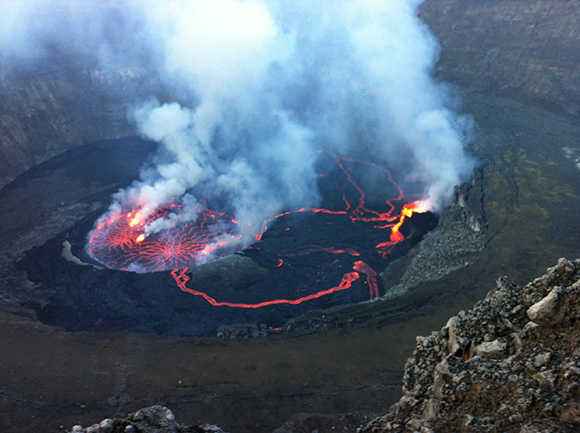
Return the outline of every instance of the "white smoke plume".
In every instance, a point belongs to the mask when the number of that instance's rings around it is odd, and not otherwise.
[[[130,0],[113,3],[119,23],[114,40],[107,36],[106,13],[92,14],[79,12],[79,2],[48,0],[21,1],[0,20],[0,53],[27,51],[27,57],[42,55],[42,45],[54,40],[88,56],[86,47],[93,47],[101,63],[114,68],[112,60],[131,55],[132,50],[147,52],[166,87],[179,96],[179,101],[159,101],[152,95],[142,95],[129,114],[143,136],[160,143],[161,149],[155,165],[142,169],[141,180],[116,195],[113,209],[138,207],[145,215],[173,202],[183,202],[191,212],[154,222],[147,229],[153,233],[181,221],[195,218],[209,196],[217,197],[229,206],[240,226],[240,247],[251,243],[265,220],[286,209],[315,205],[320,199],[316,186],[315,165],[319,148],[344,153],[361,149],[407,171],[407,179],[431,210],[438,211],[450,200],[454,186],[469,176],[475,163],[464,151],[471,126],[470,118],[454,112],[447,86],[432,79],[432,69],[438,55],[438,43],[417,16],[420,0],[165,0]],[[35,20],[41,10],[61,11],[48,20]],[[78,36],[87,20],[93,19],[85,35]],[[69,37],[62,37],[63,26],[70,28]],[[12,23],[10,27],[2,27],[6,20]]]

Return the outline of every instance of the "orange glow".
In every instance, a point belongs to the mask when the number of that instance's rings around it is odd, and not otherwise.
[[[282,304],[287,304],[296,305],[306,301],[310,301],[335,292],[349,289],[352,285],[352,283],[360,278],[360,274],[354,271],[344,274],[339,285],[331,288],[296,299],[275,299],[252,304],[246,303],[236,303],[219,301],[205,293],[188,287],[186,285],[190,278],[186,273],[190,268],[172,270],[171,274],[179,287],[183,291],[198,296],[202,297],[213,306],[225,306],[232,307],[253,309],[271,305]],[[357,262],[354,267],[358,266],[362,272],[369,272],[370,267],[363,262]],[[372,273],[366,275],[370,285],[373,284],[373,278],[377,278]],[[371,286],[371,295],[375,289]]]
[[[400,233],[399,229],[400,227],[403,223],[405,218],[403,214],[401,218],[399,221],[396,225],[392,227],[392,231],[390,237],[391,241],[396,243],[400,242],[404,240],[404,236]]]
[[[402,214],[408,217],[411,217],[413,213],[423,213],[428,211],[428,209],[425,203],[421,201],[416,201],[412,203],[405,204],[402,211]]]
[[[136,213],[134,218],[129,222],[129,227],[133,228],[136,225],[140,223],[139,217],[141,216],[141,213],[137,212],[139,213]],[[128,216],[129,219],[131,217],[131,213],[129,213]]]
[[[416,202],[405,204],[402,209],[399,221],[392,227],[390,239],[394,242],[400,242],[404,240],[404,236],[400,232],[399,230],[403,223],[406,217],[411,217],[415,213],[423,213],[428,210],[425,204],[420,201],[416,201]]]
[[[310,244],[279,251],[277,260],[272,263],[273,268],[292,267],[295,263],[289,258],[324,252],[345,258],[338,258],[329,265],[314,263],[318,269],[312,285],[304,285],[299,295],[246,303],[218,300],[199,290],[188,288],[187,266],[192,266],[237,252],[240,243],[234,239],[242,240],[242,233],[237,231],[239,221],[225,213],[206,208],[199,214],[197,220],[184,222],[164,231],[145,234],[145,227],[157,220],[165,220],[182,211],[183,205],[175,203],[151,212],[145,207],[125,213],[106,215],[98,224],[89,241],[90,252],[95,258],[113,269],[128,270],[133,264],[147,272],[172,270],[171,274],[181,290],[203,298],[212,305],[241,308],[257,308],[278,304],[294,305],[314,300],[332,293],[364,285],[369,289],[369,300],[380,297],[380,281],[374,269],[376,258],[371,257],[372,261],[362,261],[369,254],[364,250],[359,252],[344,245],[331,246],[332,239],[323,239],[322,245]],[[427,201],[421,200],[403,205],[403,190],[393,179],[389,171],[371,162],[329,154],[344,175],[342,198],[333,209],[308,207],[285,211],[263,222],[260,229],[253,235],[256,243],[274,221],[293,214],[306,213],[343,217],[352,223],[381,231],[378,238],[382,241],[375,247],[377,253],[386,260],[398,243],[405,241],[407,237],[400,232],[406,218],[411,218],[414,214],[428,211]],[[381,207],[374,208],[367,204],[365,190],[358,184],[353,172],[354,165],[379,171],[388,183]],[[343,276],[340,280],[326,279],[326,268]],[[294,226],[279,229],[292,233]],[[251,223],[243,221],[244,226],[252,227]],[[332,226],[333,221],[325,223]],[[359,279],[357,286],[352,285]],[[260,246],[251,246],[257,250]],[[296,272],[301,271],[297,265]]]

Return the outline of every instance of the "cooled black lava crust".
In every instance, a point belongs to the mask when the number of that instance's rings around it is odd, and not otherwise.
[[[29,250],[17,266],[27,273],[29,279],[39,284],[39,290],[54,291],[49,305],[33,305],[40,321],[72,331],[131,332],[189,336],[214,335],[220,325],[247,323],[279,327],[289,320],[313,309],[324,309],[338,305],[369,300],[369,287],[363,274],[350,288],[296,305],[279,304],[256,308],[214,307],[201,297],[180,291],[169,271],[142,274],[104,269],[75,263],[63,257],[63,242],[68,241],[72,246],[72,253],[82,261],[97,265],[85,251],[87,235],[104,210],[100,209],[84,217],[71,229],[58,235],[41,246]],[[249,271],[243,263],[231,270],[231,279],[208,272],[187,285],[218,300],[251,304],[278,298],[293,299],[338,285],[344,273],[352,272],[354,258],[348,254],[330,254],[320,251],[303,252],[311,245],[352,249],[360,254],[355,260],[362,260],[380,273],[390,262],[407,253],[438,221],[433,214],[416,214],[402,226],[401,231],[408,238],[397,245],[386,259],[376,252],[375,246],[388,236],[388,231],[378,232],[365,224],[354,224],[342,216],[319,214],[292,214],[279,219],[268,230],[259,243],[239,253],[252,263],[257,272]],[[102,170],[102,162],[86,157],[82,148],[50,162],[55,167],[71,171],[84,180],[101,184],[116,182],[127,184],[128,171]],[[320,182],[324,206],[342,206],[342,192],[338,172],[331,170]],[[94,144],[106,148],[107,158],[115,160],[115,151],[123,152],[122,158],[130,157],[131,149],[142,157],[143,147],[133,138],[127,145],[106,143]],[[89,198],[109,203],[110,192]],[[136,164],[130,171],[137,178]],[[280,266],[282,256],[284,265]]]

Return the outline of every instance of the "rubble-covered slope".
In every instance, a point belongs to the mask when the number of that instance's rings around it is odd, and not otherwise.
[[[358,433],[408,432],[435,433],[468,432],[580,432],[580,259],[573,261],[561,259],[545,275],[522,287],[504,278],[498,280],[497,287],[471,309],[451,318],[440,332],[433,332],[429,337],[418,337],[413,355],[407,362],[404,373],[403,397],[392,407],[387,415],[373,420],[367,426],[359,428]],[[176,423],[169,409],[156,406],[138,411],[124,419],[106,420],[87,428],[73,426],[72,433],[109,433],[126,431],[161,432],[222,432],[215,426],[186,426]],[[293,431],[306,431],[299,425],[295,425]]]
[[[580,259],[572,262],[561,258],[555,267],[549,268],[545,275],[522,287],[504,278],[498,280],[496,289],[471,309],[451,318],[443,328],[427,337],[418,337],[413,355],[407,362],[404,373],[403,397],[392,407],[387,415],[376,419],[358,432],[363,433],[400,432],[534,432],[538,431],[561,432],[580,431]]]

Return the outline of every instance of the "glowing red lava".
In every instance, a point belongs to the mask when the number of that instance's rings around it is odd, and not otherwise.
[[[228,242],[236,237],[237,220],[227,214],[207,209],[202,210],[194,222],[180,223],[168,230],[147,234],[144,229],[152,222],[159,219],[166,219],[183,210],[181,206],[175,204],[159,210],[145,218],[135,211],[108,217],[98,223],[89,240],[89,252],[100,262],[112,269],[148,272],[171,270],[171,274],[182,291],[202,297],[211,305],[253,309],[276,304],[298,304],[351,288],[353,283],[364,276],[371,300],[380,296],[376,270],[360,258],[360,253],[352,248],[338,248],[334,246],[306,245],[280,255],[274,267],[280,268],[286,265],[284,258],[315,253],[352,256],[352,270],[344,273],[338,285],[293,299],[274,299],[251,303],[232,302],[216,299],[204,292],[186,287],[190,278],[187,274],[189,267],[204,263],[209,255],[214,259],[238,252],[234,242]],[[328,154],[333,159],[344,176],[350,189],[356,191],[356,200],[349,200],[344,193],[342,199],[343,209],[305,208],[285,212],[264,223],[264,230],[255,236],[259,242],[268,225],[296,213],[326,214],[344,217],[354,224],[369,224],[375,229],[387,231],[388,240],[376,245],[376,252],[385,259],[397,244],[405,240],[405,236],[399,231],[405,220],[415,213],[427,211],[420,202],[405,204],[399,212],[394,211],[403,199],[403,192],[387,169],[367,161]],[[350,165],[357,164],[382,173],[398,194],[394,197],[384,200],[381,212],[367,207],[365,192],[354,179]]]
[[[302,297],[293,300],[283,299],[275,299],[258,303],[251,304],[243,303],[234,303],[222,301],[218,301],[203,292],[188,288],[186,285],[190,278],[186,275],[188,268],[180,270],[173,270],[172,275],[181,290],[196,295],[201,296],[212,305],[217,306],[223,306],[243,308],[261,308],[269,305],[282,304],[289,304],[296,305],[311,300],[342,290],[349,289],[354,281],[358,280],[359,276],[358,272],[353,272],[343,275],[342,280],[338,286]]]
[[[109,268],[128,271],[151,272],[180,268],[205,261],[205,257],[211,254],[217,258],[233,253],[236,249],[228,248],[224,236],[232,236],[237,222],[225,213],[204,209],[194,222],[180,223],[171,229],[146,235],[145,227],[154,220],[170,218],[171,214],[181,210],[181,205],[173,205],[158,210],[143,220],[139,212],[132,212],[111,216],[104,222],[100,222],[92,233],[89,240],[89,251],[92,256]]]

